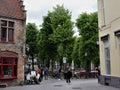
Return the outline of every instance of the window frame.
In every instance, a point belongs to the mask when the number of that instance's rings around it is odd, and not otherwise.
[[[9,21],[9,20],[1,20],[0,22],[1,22],[1,27],[0,28],[1,28],[1,37],[0,37],[1,42],[14,42],[14,27],[15,27],[15,22],[14,21]],[[3,35],[2,32],[3,29],[6,29],[6,33],[4,35],[5,37],[2,37],[2,35]],[[2,22],[3,22],[3,25],[2,25]],[[11,32],[12,31],[12,32]],[[3,32],[4,33],[4,32]],[[3,39],[2,39],[3,38]]]
[[[106,74],[109,75],[111,74],[111,70],[110,57],[110,51],[109,40],[107,39],[103,41],[104,43],[104,50],[105,62]]]
[[[18,66],[17,62],[18,64],[18,59],[15,57],[1,57],[0,60],[0,79],[12,79],[17,78],[17,64]],[[12,68],[12,71],[8,71],[12,73],[10,74],[5,74],[7,75],[3,74],[4,70],[4,66],[5,68],[7,66]],[[9,62],[11,59],[11,63],[4,63],[4,59],[5,60]],[[15,71],[16,69],[16,73]],[[15,67],[16,67],[16,68],[15,69]]]

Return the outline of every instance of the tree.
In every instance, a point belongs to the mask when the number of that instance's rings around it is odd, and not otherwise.
[[[80,37],[75,37],[73,49],[72,56],[72,60],[74,60],[74,65],[77,66],[76,68],[80,67],[80,63],[81,65],[80,60],[80,55],[79,57],[80,49]]]
[[[39,53],[38,57],[39,55],[40,59],[42,59],[44,64],[47,64],[49,67],[50,60],[54,60],[55,57],[57,53],[56,43],[55,43],[51,40],[49,39],[51,34],[53,33],[53,30],[51,26],[50,14],[48,12],[48,15],[43,17],[43,20],[42,27],[38,36],[38,41]]]
[[[34,71],[34,60],[36,56],[37,52],[37,42],[36,38],[37,40],[37,35],[38,31],[36,25],[33,23],[28,23],[26,27],[26,46],[27,44],[26,53],[27,54],[28,58],[32,60],[32,68]]]
[[[58,56],[62,57],[59,59],[62,60],[63,57],[67,57],[67,49],[70,44],[73,37],[73,30],[72,32],[73,26],[73,22],[71,20],[71,12],[70,12],[63,7],[63,5],[61,6],[58,5],[52,9],[55,9],[51,12],[50,13],[51,19],[50,17],[51,23],[51,27],[52,25],[53,32],[50,37],[50,41],[51,39],[54,43],[58,44],[57,45],[58,50],[57,48],[58,53]],[[63,61],[59,61],[61,62]]]
[[[82,13],[78,18],[76,21],[76,26],[78,27],[80,35],[81,35],[81,42],[80,40],[81,45],[80,52],[81,60],[85,67],[87,73],[88,72],[89,74],[90,70],[91,62],[93,62],[95,64],[100,61],[99,60],[98,56],[99,58],[99,53],[98,48],[96,44],[96,40],[98,39],[98,19],[97,12],[95,12],[90,14],[84,13]]]

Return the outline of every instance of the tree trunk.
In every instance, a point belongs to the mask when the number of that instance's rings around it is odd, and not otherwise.
[[[34,57],[32,55],[32,70],[34,70]]]
[[[91,67],[91,63],[90,60],[87,60],[86,63],[86,78],[89,78],[90,76]]]

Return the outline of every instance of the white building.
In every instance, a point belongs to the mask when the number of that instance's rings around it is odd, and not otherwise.
[[[98,10],[99,26],[99,32],[100,54],[100,58],[101,74],[100,83],[106,85],[114,86],[116,87],[120,87],[120,11],[119,13],[120,7],[120,0],[98,0]]]

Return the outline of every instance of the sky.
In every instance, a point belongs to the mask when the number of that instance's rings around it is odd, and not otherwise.
[[[75,21],[78,17],[78,16],[84,12],[91,13],[97,11],[97,0],[22,0],[24,1],[23,4],[25,5],[25,9],[27,12],[27,18],[26,23],[34,23],[39,27],[37,28],[41,28],[39,26],[42,24],[43,20],[43,16],[47,16],[48,12],[49,11],[53,11],[53,7],[56,7],[56,5],[64,5],[64,8],[69,10],[71,12],[72,16],[72,21],[75,22]]]

